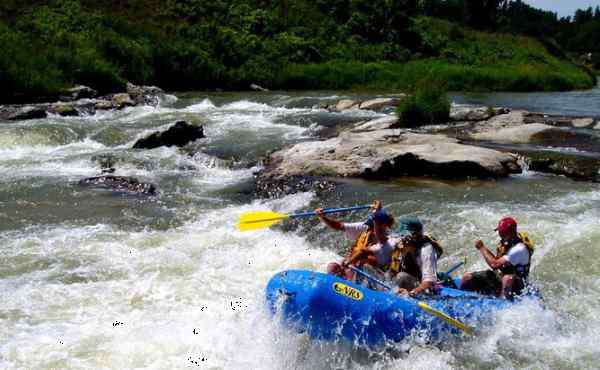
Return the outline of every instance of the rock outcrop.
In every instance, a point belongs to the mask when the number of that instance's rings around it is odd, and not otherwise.
[[[343,133],[338,137],[329,140],[300,143],[272,154],[259,177],[263,182],[269,179],[278,180],[296,176],[323,177],[353,177],[381,179],[403,176],[427,176],[445,178],[493,178],[504,177],[521,171],[515,155],[490,149],[460,144],[458,140],[439,135],[418,134],[396,130],[380,130],[363,133]]]
[[[96,99],[96,91],[85,86],[78,86],[66,91],[65,95],[61,96],[61,101],[54,103],[48,103],[24,105],[16,105],[0,106],[0,120],[25,120],[46,118],[48,113],[63,116],[93,115],[99,110],[121,109],[129,106],[146,105],[157,106],[165,95],[160,88],[152,86],[138,86],[128,83],[127,86],[127,92],[107,95]]]
[[[171,147],[172,146],[182,147],[191,142],[204,137],[203,127],[192,125],[184,121],[177,121],[174,125],[164,132],[156,132],[145,138],[138,140],[133,146],[134,149],[151,149],[163,146]]]

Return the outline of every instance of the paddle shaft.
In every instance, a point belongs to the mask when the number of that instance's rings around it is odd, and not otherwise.
[[[349,266],[351,270],[368,279],[376,283],[390,291],[393,291],[393,288],[389,285],[385,283],[371,275],[353,266]]]
[[[463,265],[466,262],[462,261],[458,263],[445,272],[446,275],[450,275],[451,274]]]
[[[351,211],[358,210],[368,209],[372,207],[371,205],[363,205],[361,206],[355,206],[353,207],[339,208],[323,209],[322,213],[327,214],[345,212]],[[289,218],[302,218],[314,216],[317,214],[313,211],[309,212],[307,212],[292,214],[289,215]]]

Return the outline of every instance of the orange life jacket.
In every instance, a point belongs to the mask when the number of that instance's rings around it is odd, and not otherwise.
[[[347,256],[348,260],[353,258],[364,251],[370,246],[376,244],[376,239],[373,231],[367,230],[361,233],[352,246]],[[354,262],[354,265],[361,266],[366,263],[373,265],[374,262],[376,262],[375,256],[371,253],[367,253],[357,261]]]

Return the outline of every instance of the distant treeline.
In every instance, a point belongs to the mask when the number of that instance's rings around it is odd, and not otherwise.
[[[141,84],[155,84],[170,90],[213,89],[246,89],[251,82],[274,88],[340,88],[365,87],[410,89],[420,77],[451,79],[448,84],[452,89],[531,90],[569,89],[589,87],[595,82],[591,75],[573,64],[558,45],[579,53],[595,52],[594,38],[585,33],[598,29],[596,13],[587,18],[587,11],[573,22],[532,8],[518,1],[445,0],[90,0],[2,0],[0,7],[0,101],[17,101],[58,95],[62,89],[76,83],[84,84],[105,92],[121,90],[126,80]],[[541,43],[528,38],[478,32],[471,29],[489,32],[521,33],[545,38]],[[584,38],[591,48],[569,41],[577,37]],[[552,27],[552,32],[539,31],[545,27]]]
[[[553,40],[565,50],[576,54],[580,57],[584,56],[583,61],[600,71],[600,6],[577,10],[573,16],[559,17],[556,13],[535,8],[519,0],[421,0],[423,15],[441,18],[467,25],[482,30],[506,33],[514,33],[536,37],[547,40]]]

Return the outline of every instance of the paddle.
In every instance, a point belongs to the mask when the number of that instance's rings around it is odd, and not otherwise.
[[[303,218],[308,217],[315,216],[316,212],[307,212],[292,214],[286,214],[269,211],[254,211],[241,214],[238,224],[238,229],[241,231],[256,230],[254,229],[266,228],[280,221],[287,219]],[[324,209],[323,212],[325,214],[347,212],[357,210],[368,209],[372,207],[371,205],[364,205],[362,206],[357,206],[344,208]]]
[[[449,276],[455,271],[459,268],[466,263],[466,258],[465,256],[464,260],[458,263],[452,267],[444,273],[445,275]]]
[[[421,301],[415,299],[411,297],[403,297],[403,298],[416,300],[417,306],[426,312],[443,320],[449,324],[469,334],[473,334],[473,328],[450,316],[441,311],[434,308]],[[355,272],[380,285],[385,288],[389,291],[393,291],[392,287],[385,283],[379,280],[367,273],[353,266],[349,267]]]

